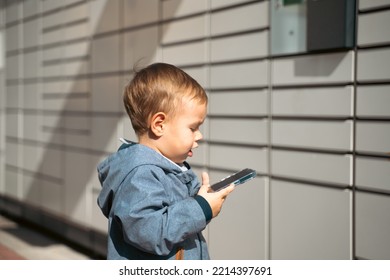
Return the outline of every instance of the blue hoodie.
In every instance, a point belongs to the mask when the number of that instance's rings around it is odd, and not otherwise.
[[[98,204],[104,215],[108,218],[109,228],[107,259],[174,259],[176,253],[180,248],[184,248],[184,259],[209,259],[207,245],[201,232],[206,226],[212,215],[211,208],[204,198],[196,195],[201,186],[196,175],[186,163],[188,170],[184,171],[177,165],[170,161],[154,150],[141,144],[130,143],[122,145],[120,149],[98,165],[98,173],[102,188],[98,198]]]

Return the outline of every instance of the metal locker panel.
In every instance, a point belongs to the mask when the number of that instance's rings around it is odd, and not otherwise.
[[[123,23],[122,19],[127,18],[130,16],[124,17],[120,16],[120,14],[127,14],[123,10],[123,3],[119,1],[93,1],[89,3],[89,16],[90,32],[93,34],[99,34],[111,31],[117,30],[122,27]]]
[[[84,40],[90,36],[90,26],[88,21],[86,21],[84,22],[73,26],[71,25],[64,28],[63,31],[65,41],[70,41],[78,39],[79,40]]]
[[[61,150],[53,148],[47,148],[45,149],[41,149],[43,150],[38,149],[41,160],[40,167],[40,173],[43,175],[47,175],[47,177],[55,178],[60,182],[61,182],[64,170],[64,165],[63,161],[65,152]]]
[[[353,75],[353,51],[345,52],[325,54],[309,55],[294,57],[275,59],[273,61],[273,69],[272,76],[274,85],[290,85],[313,84],[321,84],[345,82],[351,82]]]
[[[7,121],[5,129],[4,129],[6,137],[9,137],[17,139],[19,136],[20,138],[21,128],[20,130],[21,125],[20,121],[21,117],[19,114],[12,112],[10,112],[6,114]],[[14,157],[10,155],[12,159]]]
[[[88,41],[84,41],[82,42],[68,43],[67,45],[63,47],[63,54],[64,58],[77,58],[84,57],[88,55],[90,50],[89,51],[89,46],[90,46]]]
[[[91,224],[90,224],[92,227],[100,232],[105,233],[107,232],[107,219],[102,213],[99,207],[91,207]],[[95,187],[92,191],[91,198],[92,203],[95,204],[98,198],[100,192],[100,188]],[[100,182],[96,181],[97,185]]]
[[[266,211],[264,202],[265,198],[264,188],[265,190],[265,178],[256,178],[241,185],[237,186],[235,190],[229,195],[218,217],[208,227],[208,231],[209,235],[208,242],[211,259],[217,260],[228,259],[232,260],[259,259],[265,259],[265,234],[266,230],[265,219]],[[210,172],[210,178],[218,180],[230,175],[229,173],[217,172]]]
[[[4,43],[3,44],[5,45],[6,51],[10,51],[17,50],[22,47],[22,32],[21,25],[17,24],[4,29],[6,39]]]
[[[59,215],[63,215],[64,211],[64,188],[63,184],[59,181],[49,180],[44,180],[43,179],[41,188],[42,192],[42,201],[45,203],[41,204],[42,208],[47,210],[52,213]],[[87,220],[83,222],[89,224],[89,220]]]
[[[66,50],[65,46],[60,45],[48,49],[43,52],[42,51],[41,57],[42,55],[42,60],[45,64],[46,63],[51,60],[55,60],[57,59],[66,57],[66,53],[65,50]],[[89,48],[89,42],[87,43],[88,47],[88,52],[90,51]],[[41,68],[43,67],[42,65]],[[49,83],[48,81],[47,83]]]
[[[390,161],[386,159],[374,158],[364,158],[358,157],[356,160],[356,185],[359,187],[372,188],[376,190],[381,190],[390,191]]]
[[[159,43],[159,30],[157,26],[153,26],[148,28],[143,28],[139,30],[129,33],[129,38],[125,36],[125,50],[124,53],[125,62],[122,64],[125,69],[129,69],[133,70],[133,65],[139,62],[140,58],[149,63],[161,60],[161,49],[156,47]],[[126,60],[129,56],[130,59]]]
[[[21,61],[22,57],[21,55],[17,55],[13,56],[9,56],[5,58],[5,63],[7,66],[5,69],[4,73],[7,78],[7,79],[11,80],[16,79],[20,79],[18,78],[22,76],[23,67],[22,69],[21,64],[19,67],[19,62]],[[17,87],[16,85],[13,87]]]
[[[5,19],[6,23],[8,23],[16,21],[22,18],[22,4],[25,4],[21,2],[13,2],[15,1],[6,4],[9,4],[5,6],[4,9],[6,13],[5,15]],[[52,2],[54,2],[53,0]]]
[[[31,20],[26,24],[23,25],[24,30],[23,31],[23,47],[26,48],[35,47],[39,45],[41,37],[36,35],[41,33],[41,29],[40,21],[36,18],[35,20]]]
[[[262,58],[267,56],[268,52],[268,32],[264,31],[265,32],[259,32],[248,34],[239,35],[231,37],[215,39],[212,39],[210,43],[210,58],[211,62],[219,62],[224,61],[245,59],[258,58]]]
[[[244,120],[240,119],[210,119],[209,126],[210,124],[210,141],[215,141],[227,143],[244,144],[252,144],[259,145],[267,143],[267,120],[254,120],[248,119]]]
[[[20,87],[19,85],[7,85],[9,86],[5,86],[5,94],[2,100],[4,103],[0,104],[2,105],[2,109],[5,108],[18,108],[19,106],[19,101],[20,103],[22,102],[21,99],[18,94]]]
[[[160,56],[160,49],[155,46],[158,45],[158,39],[158,27],[154,26],[150,27],[144,28],[130,32],[125,33],[124,38],[124,46],[125,44],[124,53],[124,62],[121,63],[121,66],[125,69],[133,70],[135,64],[137,67],[137,63],[148,64],[159,60]]]
[[[211,93],[209,96],[209,109],[208,114],[214,116],[227,116],[225,115],[234,116],[266,116],[268,111],[267,107],[268,103],[267,90],[251,90],[249,91],[234,91]]]
[[[356,112],[357,116],[362,117],[390,117],[390,86],[386,85],[378,85],[374,86],[361,86],[357,88],[357,105]]]
[[[39,115],[35,114],[31,114],[29,115],[25,114],[24,116],[23,114],[23,134],[25,139],[28,140],[35,141],[33,142],[38,141],[41,128],[41,118]]]
[[[197,64],[202,63],[206,63],[207,46],[206,42],[201,41],[192,43],[175,45],[171,46],[166,46],[162,48],[162,55],[163,59],[171,64],[176,65]]]
[[[272,165],[271,169],[273,175],[296,179],[310,180],[322,182],[340,184],[345,185],[349,185],[351,181],[351,175],[350,173],[352,161],[351,156],[305,152],[283,151],[272,150],[271,161]]]
[[[358,121],[356,125],[356,147],[357,151],[362,152],[367,152],[378,153],[389,154],[390,150],[390,122],[361,121]]]
[[[241,147],[230,146],[224,145],[213,145],[215,144],[209,146],[209,156],[210,160],[209,164],[214,168],[229,169],[238,171],[244,168],[251,168],[255,170],[260,173],[267,173],[267,166],[268,150],[265,148]]]
[[[3,194],[12,198],[20,199],[20,191],[21,187],[20,187],[22,180],[22,174],[17,171],[16,169],[8,167],[9,168],[5,168],[5,175],[4,186],[5,186]]]
[[[357,77],[358,81],[375,81],[390,80],[390,48],[381,48],[378,49],[359,50],[357,54],[357,63],[360,67],[357,67]]]
[[[211,87],[216,88],[245,88],[260,87],[264,87],[268,84],[267,76],[268,78],[267,61],[263,61],[247,62],[218,65],[211,66],[210,71],[210,83]]]
[[[121,144],[118,138],[122,137],[134,141],[137,139],[134,131],[131,126],[130,122],[127,116],[122,116],[123,120],[118,116],[109,116],[102,114],[101,116],[97,116],[91,119],[91,125],[90,138],[89,145],[92,150],[96,150],[105,151],[101,154],[111,153],[117,150]],[[123,123],[124,121],[128,127],[125,131],[125,133],[119,129]]]
[[[350,85],[345,87],[319,88],[305,88],[272,90],[272,111],[273,115],[290,116],[352,116],[352,88]]]
[[[373,13],[363,14],[359,15],[358,28],[358,46],[367,46],[381,44],[386,44],[390,43],[390,29],[387,27],[390,26],[390,11],[385,11]],[[375,30],[375,32],[372,31]]]
[[[56,29],[54,30],[49,32],[49,31],[42,34],[42,41],[43,45],[50,45],[59,44],[65,41],[64,38],[64,31],[61,29]]]
[[[18,163],[21,158],[20,153],[21,155],[21,150],[19,145],[16,143],[8,141],[5,145],[5,149],[4,156],[5,154],[4,161],[5,165],[7,166],[11,166],[15,167],[18,166]]]
[[[79,3],[81,4],[74,6],[76,7],[67,7],[69,8],[63,10],[65,19],[64,18],[64,23],[71,22],[80,21],[88,19],[90,15],[90,3],[86,2],[87,3]]]
[[[62,11],[57,11],[59,12],[49,13],[45,14],[42,18],[42,28],[45,29],[54,28],[59,26],[65,22],[64,12]],[[55,2],[57,1],[45,1],[47,2],[43,3],[42,2],[43,10],[45,10],[46,3]]]
[[[251,2],[251,0],[211,0],[211,9],[223,8],[224,7],[233,6],[237,4],[245,3],[246,2]]]
[[[42,198],[41,196],[42,192],[43,180],[40,179],[35,177],[33,172],[31,173],[23,172],[25,173],[21,174],[22,180],[22,184],[20,194],[20,199],[31,205],[37,206],[39,207],[42,202]],[[26,216],[30,215],[29,214],[27,210]]]
[[[23,4],[23,14],[24,18],[28,18],[41,12],[42,7],[41,2],[42,1],[36,0],[31,0],[33,1],[28,1],[24,3]],[[75,2],[74,0],[73,2]]]
[[[42,167],[41,167],[43,151],[41,147],[37,147],[36,145],[24,145],[22,148],[22,155],[23,159],[21,163],[21,166],[23,170],[28,171],[29,174],[34,174],[34,172],[40,172],[42,171]]]
[[[269,26],[268,12],[268,1],[262,1],[262,2],[235,8],[233,9],[228,9],[212,13],[211,16],[210,28],[212,36],[221,35],[231,33],[241,32],[256,29],[265,28]]]
[[[90,95],[90,100],[91,111],[106,112],[118,112],[122,113],[124,111],[122,99],[123,91],[123,87],[118,76],[104,76],[102,77],[94,77],[90,80],[91,84],[91,90],[93,94]],[[110,117],[105,117],[108,119]]]
[[[80,223],[84,223],[89,220],[89,205],[84,202],[89,198],[88,188],[91,187],[86,184],[89,179],[84,176],[74,176],[77,174],[92,174],[92,170],[89,165],[90,159],[89,155],[75,152],[67,151],[64,155],[63,159],[64,165],[64,171],[62,177],[63,186],[67,186],[62,188],[61,204],[63,205],[64,209],[63,215],[65,215],[75,221]]]
[[[147,0],[149,1],[141,0],[125,0],[124,3],[124,15],[124,19],[125,27],[133,27],[142,25],[150,23],[156,23],[160,18],[160,11],[159,7],[160,3],[160,0]]]
[[[201,86],[206,87],[204,86],[208,85],[208,68],[204,66],[200,66],[198,67],[191,67],[187,69],[188,68],[182,68],[182,69],[198,82]]]
[[[172,1],[164,1],[160,4],[162,4],[162,16],[163,20],[171,19],[174,18],[187,16],[193,14],[200,13],[207,10],[208,6],[208,0],[200,0],[196,1],[188,0],[174,0]]]
[[[360,11],[384,7],[390,5],[390,0],[359,0],[359,9]]]
[[[5,58],[5,63],[6,65],[4,73],[8,80],[9,79],[17,79],[22,76],[22,69],[19,65],[23,56],[19,55],[14,55],[16,56],[9,56]]]
[[[311,148],[328,149],[342,150],[346,151],[351,149],[351,141],[352,121],[306,121],[284,120],[274,120],[272,123],[272,142],[274,145],[278,145],[290,147]]]
[[[356,196],[356,254],[358,258],[378,260],[381,259],[390,260],[390,254],[390,197],[375,194],[363,193],[358,192]]]
[[[89,73],[90,69],[89,65],[90,65],[89,61],[84,61],[80,60],[78,61],[74,61],[63,63],[62,67],[63,67],[64,72],[63,73],[64,76],[70,77],[74,77],[86,75]]]
[[[40,59],[40,53],[38,52],[30,52],[24,54],[23,74],[23,78],[26,79],[32,79],[37,78],[39,77],[41,73],[39,71],[41,64],[42,66],[42,62]],[[80,61],[79,64],[81,64]]]
[[[69,129],[68,133],[72,133],[72,132],[76,134],[79,132],[80,133],[91,130],[90,129],[91,123],[91,118],[86,116],[77,116],[67,115],[69,116],[65,116],[62,118],[64,121],[64,125],[62,128],[66,130]]]
[[[350,218],[351,214],[350,197],[350,192],[346,190],[341,190],[324,188],[308,185],[290,183],[273,180],[271,183],[271,199],[270,203],[271,207],[271,259],[299,259],[303,260],[316,259],[322,260],[327,259],[350,259],[350,250],[351,242],[350,238],[351,224]]]
[[[183,19],[166,23],[164,23],[162,27],[161,42],[163,44],[165,44],[177,42],[197,39],[201,39],[205,37],[205,33],[207,29],[206,26],[207,21],[206,20],[206,16],[200,14],[200,16],[188,18]]]
[[[115,52],[120,50],[121,38],[122,35],[118,34],[113,35],[92,40],[92,49],[91,58],[93,62],[91,67],[93,73],[108,72],[113,72],[121,70],[122,66],[122,62],[119,57],[120,56],[105,55],[107,52],[107,50],[111,50]]]

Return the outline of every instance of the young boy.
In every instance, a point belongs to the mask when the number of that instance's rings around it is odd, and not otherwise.
[[[183,71],[172,65],[157,62],[136,73],[132,81],[126,86],[123,99],[125,107],[138,138],[138,143],[126,142],[118,151],[99,164],[98,171],[102,189],[98,199],[98,204],[109,221],[108,259],[177,259],[179,254],[185,259],[209,259],[207,245],[201,232],[212,218],[218,215],[226,196],[234,189],[233,185],[218,192],[210,192],[208,173],[202,172],[202,187],[196,175],[185,160],[193,155],[193,149],[198,147],[198,141],[203,138],[199,128],[205,119],[208,99],[204,90],[196,81]]]

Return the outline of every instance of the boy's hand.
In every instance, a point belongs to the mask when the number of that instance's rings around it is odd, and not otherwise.
[[[208,173],[204,172],[202,174],[202,185],[200,189],[199,190],[198,195],[202,196],[209,204],[212,210],[213,216],[213,218],[217,216],[220,212],[223,204],[226,198],[234,189],[234,184],[232,184],[225,188],[219,191],[215,192],[211,190],[209,181],[209,177]]]

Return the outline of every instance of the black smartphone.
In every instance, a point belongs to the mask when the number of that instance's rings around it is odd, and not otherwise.
[[[214,184],[210,186],[214,191],[218,191],[228,186],[232,183],[236,185],[242,184],[249,180],[254,178],[256,175],[256,171],[252,169],[248,168],[246,168],[242,170],[229,176]]]

